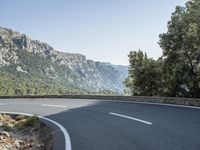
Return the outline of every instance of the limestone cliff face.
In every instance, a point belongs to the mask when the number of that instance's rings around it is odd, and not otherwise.
[[[47,78],[63,83],[67,86],[72,86],[85,89],[91,91],[99,91],[108,90],[120,93],[122,93],[124,87],[123,82],[126,78],[128,73],[128,68],[125,66],[116,66],[109,63],[96,62],[91,60],[87,60],[85,56],[81,54],[76,54],[60,52],[55,50],[50,45],[41,42],[37,40],[33,40],[29,37],[24,34],[21,34],[10,29],[0,28],[0,66],[1,68],[10,66],[14,66],[16,68],[16,72],[19,72],[29,74],[40,75]],[[34,67],[34,63],[36,67]]]

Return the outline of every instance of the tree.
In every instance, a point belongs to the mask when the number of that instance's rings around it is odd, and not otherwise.
[[[134,51],[131,51],[129,55],[128,54],[130,66],[129,67],[129,76],[126,81],[126,86],[130,88],[132,92],[132,95],[140,95],[155,96],[159,95],[161,91],[162,84],[161,67],[160,69],[161,64],[161,60],[157,61],[151,58],[148,58],[146,54],[139,50],[138,52]]]
[[[185,7],[178,6],[175,11],[172,15],[171,19],[168,23],[168,31],[160,35],[160,40],[159,42],[160,46],[163,50],[163,55],[164,61],[163,72],[166,89],[166,94],[170,96],[185,96],[200,97],[200,0],[192,0],[187,2]]]

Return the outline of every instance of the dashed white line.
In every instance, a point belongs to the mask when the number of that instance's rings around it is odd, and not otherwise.
[[[41,104],[41,106],[49,107],[53,107],[66,108],[66,106],[62,105],[55,105],[45,104]]]
[[[120,117],[121,117],[132,120],[144,123],[150,125],[152,125],[152,122],[150,122],[136,118],[124,115],[116,113],[111,112],[108,114],[114,115]]]
[[[2,103],[0,103],[0,105],[5,105]]]

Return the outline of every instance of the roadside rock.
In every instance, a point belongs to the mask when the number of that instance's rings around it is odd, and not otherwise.
[[[40,122],[38,118],[34,116],[35,117],[30,117],[19,115],[12,115],[0,114],[0,150],[52,150],[53,148],[51,129],[44,124],[45,123]]]

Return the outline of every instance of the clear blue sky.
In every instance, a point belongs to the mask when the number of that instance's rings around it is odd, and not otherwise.
[[[187,0],[1,0],[0,19],[0,26],[3,27],[11,28],[22,33],[24,33],[35,39],[45,42],[51,45],[57,50],[75,53],[81,53],[87,56],[88,59],[92,59],[98,61],[104,61],[116,64],[128,64],[128,60],[127,56],[130,50],[138,50],[139,48],[147,52],[150,57],[158,58],[162,53],[162,51],[157,44],[159,34],[166,31],[167,21],[169,21],[171,14],[175,9],[175,5],[184,5]]]

